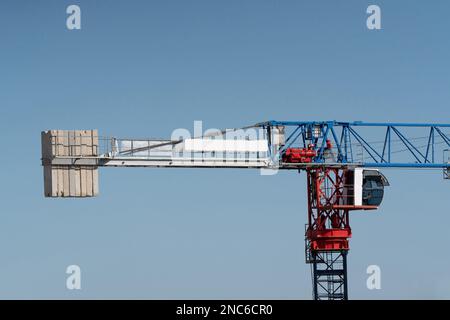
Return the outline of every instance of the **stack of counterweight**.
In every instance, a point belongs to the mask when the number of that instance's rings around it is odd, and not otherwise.
[[[98,195],[98,168],[94,166],[75,165],[77,159],[90,158],[94,158],[98,156],[99,150],[99,142],[97,130],[49,130],[41,133],[42,149],[42,160],[44,167],[44,192],[46,197],[92,197]],[[55,164],[57,158],[62,159],[74,159],[73,163],[69,164]]]

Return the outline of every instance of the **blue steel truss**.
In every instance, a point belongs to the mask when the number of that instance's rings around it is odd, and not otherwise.
[[[442,168],[450,168],[449,150],[450,146],[450,137],[445,131],[450,129],[450,124],[420,123],[368,123],[364,122],[314,121],[303,122],[299,121],[268,121],[255,125],[268,130],[281,126],[285,128],[286,143],[277,152],[280,160],[282,155],[288,148],[295,147],[305,148],[311,144],[317,155],[312,162],[318,164],[330,162],[367,167]],[[377,141],[368,140],[367,137],[380,137]],[[333,147],[331,151],[327,146],[328,139]]]

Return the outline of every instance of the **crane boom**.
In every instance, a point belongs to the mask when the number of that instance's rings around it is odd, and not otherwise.
[[[94,156],[79,153],[65,154],[54,154],[44,159],[45,164],[60,165],[154,167],[232,168],[251,168],[304,169],[311,167],[324,165],[338,167],[405,168],[440,168],[448,171],[450,167],[450,136],[443,131],[450,128],[450,124],[402,123],[382,123],[319,121],[298,122],[294,121],[268,121],[240,129],[222,130],[219,134],[180,139],[137,139],[101,138],[104,149]],[[241,130],[239,139],[230,142],[226,132],[235,132]],[[206,148],[211,139],[220,142],[215,149]],[[186,147],[187,143],[200,145],[195,149]],[[50,143],[56,145],[57,134],[54,134]],[[369,140],[368,137],[378,137],[377,141]]]

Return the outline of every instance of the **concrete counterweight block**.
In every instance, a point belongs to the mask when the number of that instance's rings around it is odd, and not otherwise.
[[[92,197],[98,195],[98,166],[79,165],[68,162],[74,162],[78,159],[97,157],[99,152],[98,130],[49,130],[41,132],[42,154],[42,162],[44,169],[44,193],[46,197]],[[66,159],[69,164],[54,164],[54,159]]]

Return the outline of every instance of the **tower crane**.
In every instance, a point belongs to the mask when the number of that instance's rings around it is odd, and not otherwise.
[[[243,128],[220,130],[198,136],[173,136],[169,139],[125,139],[113,137],[99,137],[96,130],[50,130],[42,132],[42,164],[44,168],[44,192],[46,197],[87,197],[98,195],[98,167],[204,168],[224,168],[259,169],[273,172],[277,170],[306,171],[307,191],[307,223],[305,229],[305,259],[312,267],[313,299],[348,300],[347,271],[347,256],[349,249],[349,240],[352,236],[349,213],[356,210],[377,210],[382,202],[385,187],[389,185],[387,178],[379,171],[384,168],[442,169],[444,179],[450,179],[450,137],[446,131],[450,129],[450,124],[426,123],[382,123],[326,121],[277,121],[271,120]]]

